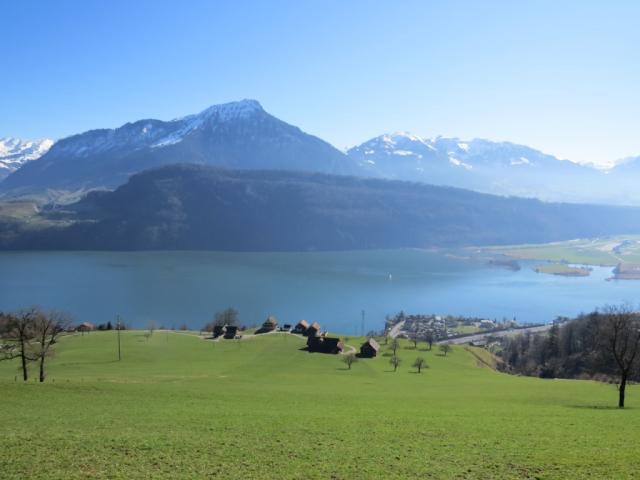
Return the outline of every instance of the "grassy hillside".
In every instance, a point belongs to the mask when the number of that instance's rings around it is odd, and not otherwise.
[[[640,467],[636,444],[640,438],[640,387],[631,388],[628,409],[617,411],[615,387],[592,382],[548,380],[510,376],[494,372],[470,352],[457,347],[447,358],[404,345],[399,354],[404,364],[393,374],[386,356],[357,362],[349,372],[338,357],[302,352],[303,340],[290,335],[276,334],[251,339],[213,343],[189,334],[156,332],[147,342],[142,332],[128,331],[123,336],[123,360],[118,363],[115,332],[100,332],[63,338],[51,366],[47,384],[13,382],[17,364],[0,362],[0,386],[4,403],[0,413],[0,469],[3,478],[336,478],[632,478]],[[417,355],[425,356],[431,368],[417,375],[410,366]]]

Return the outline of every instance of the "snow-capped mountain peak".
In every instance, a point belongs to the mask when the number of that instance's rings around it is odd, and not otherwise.
[[[50,139],[25,140],[12,137],[0,138],[0,179],[5,177],[27,162],[38,158],[45,154],[53,145],[54,141]]]

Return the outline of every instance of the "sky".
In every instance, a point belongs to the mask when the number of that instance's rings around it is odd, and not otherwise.
[[[114,127],[143,118],[170,119],[201,111],[209,105],[247,98],[258,99],[268,112],[344,149],[386,132],[407,131],[426,137],[441,135],[522,143],[560,157],[582,162],[603,163],[640,153],[640,1],[490,1],[378,1],[374,0],[234,1],[60,1],[0,0],[0,136],[60,138],[94,128]]]

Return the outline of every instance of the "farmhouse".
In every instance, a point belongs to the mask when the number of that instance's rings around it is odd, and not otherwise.
[[[369,338],[366,342],[361,345],[360,350],[360,356],[364,358],[371,358],[376,357],[380,349],[378,342],[374,338]]]
[[[327,337],[313,336],[309,336],[307,342],[308,351],[311,352],[334,354],[342,352],[344,347],[343,342],[339,338]]]
[[[82,323],[76,327],[76,331],[81,332],[86,332],[93,331],[96,329],[95,325],[89,322],[84,322]]]
[[[300,320],[302,321],[298,322],[292,331],[292,333],[301,334],[305,334],[306,331],[309,327],[309,323],[304,320]]]
[[[292,328],[291,324],[284,324],[284,325],[280,327],[280,331],[285,332],[289,332],[293,329]]]
[[[234,339],[236,336],[238,331],[238,327],[236,326],[227,325],[225,328],[224,339]]]
[[[277,321],[274,316],[269,316],[265,322],[262,325],[255,333],[257,334],[261,334],[270,332],[275,330],[277,326]]]
[[[319,323],[315,322],[314,322],[305,330],[304,335],[308,337],[313,337],[319,334],[321,328]]]
[[[213,337],[216,338],[224,334],[224,326],[220,325],[215,325],[213,328]]]

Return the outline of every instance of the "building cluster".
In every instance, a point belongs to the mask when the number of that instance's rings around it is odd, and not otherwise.
[[[443,317],[436,315],[407,315],[405,318],[405,323],[403,329],[404,332],[409,332],[411,333],[404,336],[416,336],[419,338],[424,339],[431,335],[434,339],[447,338],[447,325],[445,320]]]

